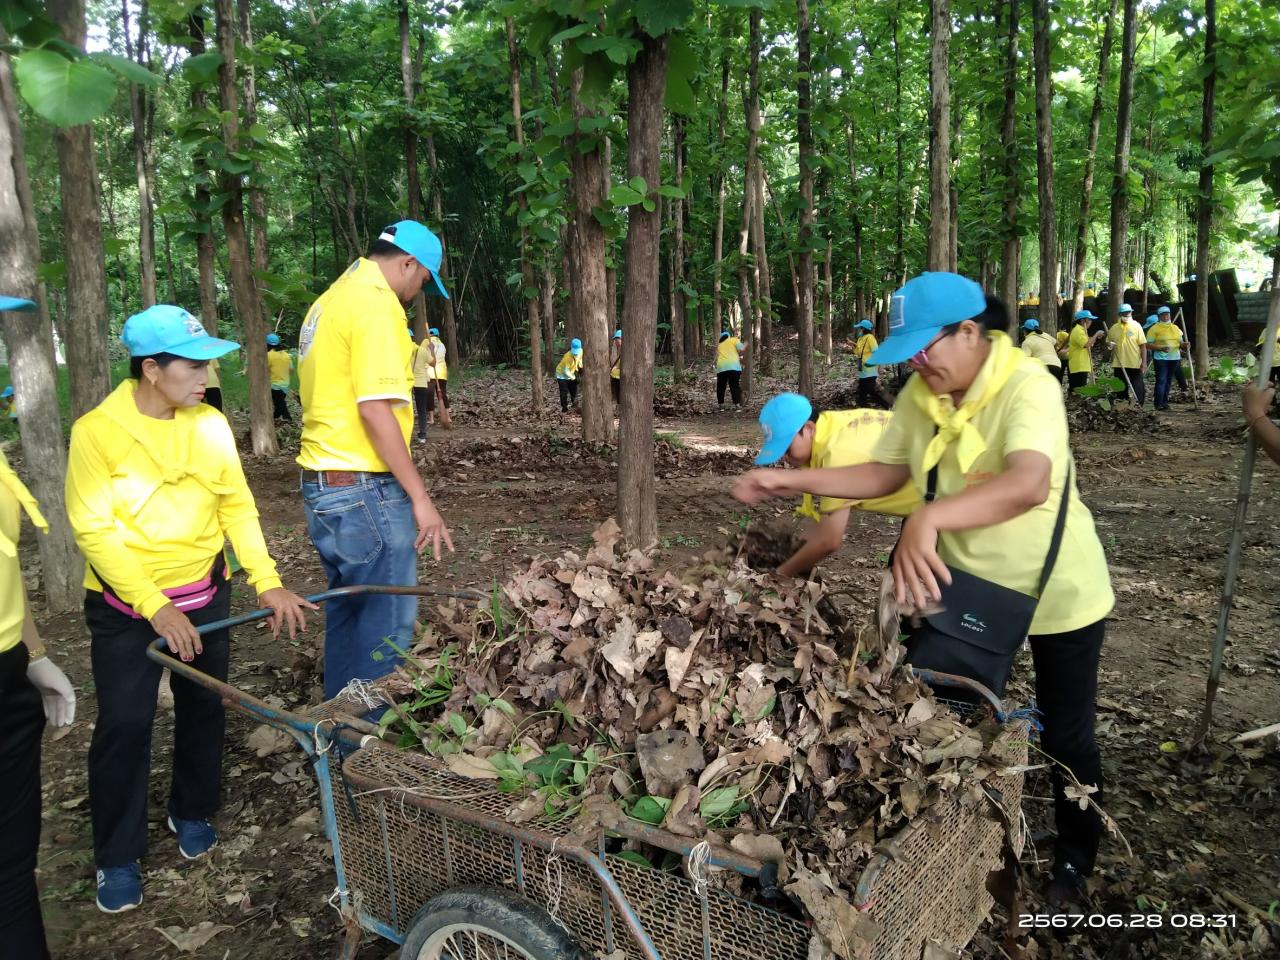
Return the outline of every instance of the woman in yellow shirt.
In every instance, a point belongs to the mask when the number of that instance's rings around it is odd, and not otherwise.
[[[746,347],[730,330],[723,330],[720,334],[715,359],[717,406],[723,408],[727,388],[735,406],[741,408],[743,399],[741,386],[742,364],[742,355]]]
[[[620,391],[621,363],[623,343],[623,337],[621,328],[614,331],[610,349],[611,359],[610,379],[612,400],[616,404],[620,404]]]
[[[292,418],[287,405],[287,399],[290,388],[293,363],[291,355],[284,349],[280,336],[274,332],[267,335],[266,340],[268,348],[267,359],[273,405],[273,419],[278,422],[283,421],[292,424]]]
[[[222,393],[220,383],[220,364],[218,360],[209,360],[208,371],[208,379],[205,392],[204,403],[220,411],[223,409],[222,400]]]
[[[577,375],[582,370],[583,347],[580,339],[574,337],[571,342],[569,351],[565,353],[554,371],[559,391],[559,396],[562,412],[568,412],[571,402],[576,408],[577,386]]]
[[[266,546],[227,419],[203,404],[208,361],[238,347],[207,335],[197,319],[178,306],[156,305],[126,321],[122,336],[131,358],[130,376],[98,406],[77,421],[72,430],[66,486],[67,516],[85,561],[85,615],[99,712],[89,753],[89,793],[97,871],[97,904],[105,912],[127,911],[141,903],[140,860],[146,849],[150,739],[161,667],[144,654],[157,634],[186,662],[225,682],[229,663],[229,638],[226,629],[200,636],[195,627],[228,617],[231,597],[223,551],[228,538],[264,608],[272,609],[271,628],[305,629],[304,607],[315,607],[283,588]],[[167,825],[177,835],[179,851],[187,858],[199,857],[218,841],[209,820],[219,805],[224,717],[220,696],[178,675],[171,678],[175,714],[173,775]]]
[[[1041,361],[1052,374],[1062,383],[1063,377],[1063,368],[1055,340],[1046,333],[1040,331],[1038,319],[1030,318],[1022,324],[1025,334],[1022,344],[1022,349],[1025,354]]]
[[[1069,389],[1073,391],[1089,382],[1092,366],[1091,351],[1094,344],[1105,332],[1100,329],[1091,335],[1088,332],[1093,322],[1100,319],[1090,311],[1085,309],[1077,312],[1074,317],[1074,325],[1067,342],[1068,374]]]
[[[952,569],[1037,600],[1029,627],[1038,707],[1043,713],[1043,750],[1084,784],[1098,788],[1091,800],[1101,803],[1102,769],[1094,728],[1098,660],[1113,599],[1106,559],[1091,518],[1075,487],[1064,402],[1059,388],[1042,364],[1021,353],[1007,336],[1008,310],[971,281],[952,273],[927,273],[908,282],[891,300],[890,336],[872,359],[881,363],[908,362],[915,373],[897,399],[892,421],[868,464],[826,470],[752,471],[740,478],[732,492],[745,503],[801,492],[862,500],[889,495],[909,480],[921,491],[936,489],[936,497],[907,518],[892,563],[899,601],[910,593],[920,608],[943,596],[939,583],[952,584]],[[1103,825],[1093,805],[1085,810],[1065,795],[1063,778],[1055,764],[1053,781],[1058,832],[1048,898],[1057,908],[1079,901],[1095,862]],[[1063,523],[1056,563],[1049,560],[1059,521]]]
[[[17,546],[24,512],[36,528],[47,532],[48,526],[35,500],[0,451],[0,721],[0,819],[4,826],[0,850],[0,890],[4,893],[0,919],[0,939],[5,956],[20,960],[47,960],[48,954],[35,875],[41,825],[41,737],[47,721],[58,728],[74,721],[75,694],[65,675],[48,657],[31,615],[19,562]],[[36,304],[22,298],[0,297],[0,311],[33,312]]]

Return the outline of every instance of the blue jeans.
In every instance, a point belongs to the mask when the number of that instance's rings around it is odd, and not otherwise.
[[[408,496],[391,474],[358,474],[359,480],[352,486],[332,486],[319,481],[301,483],[309,536],[318,551],[331,588],[367,584],[412,586],[416,584],[417,561],[414,546],[416,526]],[[387,641],[403,649],[411,645],[418,599],[411,596],[370,595],[330,600],[325,608],[324,686],[326,699],[334,697],[353,679],[373,680],[392,671],[402,658]]]
[[[1167,406],[1170,391],[1174,377],[1180,377],[1181,369],[1181,360],[1155,359],[1156,369],[1155,404],[1158,409]]]

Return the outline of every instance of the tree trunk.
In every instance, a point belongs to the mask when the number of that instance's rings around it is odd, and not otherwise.
[[[1129,220],[1129,178],[1131,138],[1131,123],[1134,77],[1134,63],[1136,39],[1137,0],[1124,0],[1124,17],[1122,41],[1122,58],[1116,120],[1116,142],[1111,203],[1111,234],[1109,274],[1109,291],[1106,322],[1108,329],[1118,321],[1118,311],[1126,286],[1126,248]]]
[[[1058,258],[1053,173],[1052,98],[1052,79],[1050,59],[1050,18],[1047,0],[1033,0],[1033,47],[1036,105],[1038,196],[1039,200],[1040,300],[1039,321],[1043,331],[1050,334],[1057,333]]]
[[[1095,92],[1088,130],[1085,162],[1081,186],[1079,219],[1077,224],[1074,251],[1072,310],[1073,314],[1083,308],[1087,254],[1087,240],[1096,162],[1096,156],[1104,96],[1108,83],[1109,61],[1114,33],[1114,26],[1119,0],[1108,0],[1108,7],[1099,55]]]
[[[684,338],[678,305],[679,295],[677,284],[677,256],[674,242],[668,250],[667,291],[669,322],[669,334],[668,338],[673,370],[673,382],[682,383],[685,365],[684,346]],[[678,214],[675,198],[667,198],[664,205],[671,215],[671,231],[674,235],[675,218]]]
[[[1004,99],[1001,140],[1001,150],[1004,184],[1000,297],[1010,309],[1010,322],[1016,324],[1018,293],[1018,275],[1020,239],[1017,224],[1020,195],[1017,156],[1018,39],[1021,0],[1008,0],[1008,26],[1005,53]]]
[[[531,407],[535,414],[541,414],[544,404],[542,374],[542,331],[539,310],[539,290],[535,275],[530,236],[527,223],[528,203],[526,191],[521,191],[516,195],[520,213],[520,264],[522,279],[521,297],[525,303],[530,345],[531,373]],[[520,83],[520,64],[513,17],[507,16],[505,22],[510,70],[510,83],[515,141],[520,147],[517,158],[523,153],[524,143]]]
[[[833,338],[834,306],[833,287],[833,238],[829,232],[828,237],[826,257],[824,268],[824,281],[823,290],[824,296],[822,330],[822,349],[824,356],[824,362],[827,367],[832,366],[834,349]]]
[[[106,270],[101,230],[99,185],[92,125],[87,124],[54,130],[58,162],[65,251],[67,301],[63,330],[70,389],[71,415],[74,420],[95,407],[110,392],[110,375],[107,351],[108,331]],[[49,7],[66,42],[81,50],[86,39],[85,0],[51,0]],[[154,263],[151,272],[152,303],[154,300]]]
[[[950,201],[951,161],[950,157],[951,103],[949,56],[951,31],[950,0],[931,0],[930,108],[929,113],[929,151],[930,185],[929,224],[926,262],[928,271],[947,271],[953,268],[949,262],[950,238]]]
[[[139,263],[141,283],[142,305],[144,309],[157,303],[157,287],[155,257],[154,212],[151,182],[151,147],[147,103],[149,95],[146,88],[130,83],[129,94],[133,126],[133,139],[139,207]],[[141,0],[138,24],[138,39],[135,56],[129,25],[129,0],[121,0],[121,21],[127,56],[143,66],[147,66],[148,0]],[[66,6],[68,0],[57,0],[59,5]],[[83,46],[83,36],[76,46]]]
[[[672,352],[677,358],[677,380],[683,380],[686,367],[693,354],[692,339],[687,328],[685,296],[683,290],[685,279],[684,252],[684,201],[678,198],[670,198],[672,213],[672,259],[670,308],[671,316],[671,330],[673,347],[678,347],[678,353]],[[685,140],[685,120],[678,116],[673,118],[673,156],[675,184],[682,185],[684,178]]]
[[[623,347],[617,501],[619,522],[624,540],[633,548],[646,549],[657,542],[657,528],[653,441],[653,379],[659,269],[660,213],[633,206],[628,219]],[[652,191],[661,178],[660,154],[669,39],[664,35],[658,38],[642,37],[640,50],[628,69],[628,179],[641,176]]]
[[[266,361],[266,329],[252,269],[244,214],[242,177],[223,171],[221,178],[221,191],[228,197],[221,211],[227,246],[231,292],[234,308],[241,321],[244,363],[248,375],[250,436],[254,453],[259,456],[274,456],[278,450],[272,415],[269,376]],[[215,11],[218,48],[223,60],[218,72],[222,140],[226,151],[230,153],[239,149],[238,97],[236,83],[236,39],[231,0],[215,0]]]
[[[443,187],[439,173],[433,135],[428,134],[426,140],[429,167],[432,179],[432,214],[442,249],[442,256],[439,277],[447,290],[449,275],[448,256],[449,246],[444,218],[442,197]],[[458,347],[457,324],[454,302],[450,299],[443,299],[443,310],[445,341],[447,353],[450,362],[458,363],[462,360]]]
[[[209,185],[212,174],[208,166],[207,158],[203,152],[196,152],[193,159],[195,175],[194,204],[191,213],[197,227],[196,238],[199,294],[201,320],[211,336],[219,336],[215,271],[215,246],[211,214],[208,212],[211,195]],[[190,16],[188,21],[190,40],[187,52],[193,57],[206,52],[206,22],[198,11]],[[193,114],[198,115],[205,111],[206,95],[204,88],[192,82],[191,89],[191,105]]]
[[[266,273],[269,269],[268,226],[266,193],[260,184],[261,173],[259,164],[255,161],[250,177],[248,196],[252,235],[252,256],[253,268],[256,273]],[[252,128],[257,122],[255,70],[253,66],[245,64],[243,75],[244,116],[246,128]],[[246,50],[253,51],[253,40],[250,0],[237,0],[241,45]],[[262,281],[255,276],[255,285],[261,290]],[[263,302],[259,292],[259,304]]]
[[[799,328],[799,366],[798,389],[802,395],[813,396],[813,363],[814,268],[812,245],[812,233],[816,219],[814,207],[814,164],[811,115],[812,107],[810,71],[810,39],[811,27],[808,0],[797,0],[797,92],[798,100],[797,123],[799,186],[801,205],[798,241],[800,248],[798,271],[797,323]]]
[[[407,207],[408,219],[419,220],[423,217],[420,205],[421,191],[420,176],[418,166],[418,136],[412,120],[407,115],[402,132],[403,137],[406,171]],[[399,7],[400,59],[403,96],[406,111],[412,111],[416,100],[417,86],[411,44],[411,32],[409,0],[400,0]],[[421,291],[413,298],[414,338],[420,342],[427,336],[429,327],[425,295]]]
[[[571,144],[571,164],[578,282],[575,290],[579,311],[580,335],[584,348],[584,367],[580,375],[583,397],[582,435],[587,442],[600,443],[609,440],[612,425],[609,364],[608,289],[605,260],[606,240],[603,228],[592,212],[600,203],[606,187],[602,151],[600,147],[584,152],[580,148],[581,134],[575,134]],[[592,114],[581,100],[582,70],[575,70],[570,89],[572,113],[576,124]],[[641,334],[629,332],[623,343],[636,340]]]
[[[1201,137],[1201,166],[1199,176],[1196,216],[1196,299],[1194,361],[1197,375],[1203,379],[1207,374],[1209,363],[1208,303],[1209,299],[1209,251],[1212,225],[1214,178],[1214,167],[1203,162],[1212,151],[1215,118],[1216,62],[1216,0],[1205,0],[1205,42]]]
[[[715,173],[717,202],[715,223],[713,230],[713,273],[712,280],[713,338],[718,338],[720,332],[724,329],[722,299],[722,277],[725,210],[727,190],[727,171],[724,164],[718,164]],[[729,79],[729,63],[727,55],[722,54],[720,99],[717,108],[717,149],[723,154],[726,129]]]
[[[742,382],[745,399],[750,397],[756,356],[756,308],[751,295],[751,272],[755,270],[754,261],[749,265],[748,254],[751,226],[754,220],[753,214],[754,186],[751,172],[755,167],[757,146],[757,130],[748,123],[746,161],[743,166],[743,196],[741,225],[738,238],[738,295],[741,318],[740,336],[747,348],[744,352]]]
[[[750,61],[748,81],[749,91],[747,110],[748,135],[756,145],[749,173],[753,192],[751,207],[752,218],[751,237],[757,282],[756,293],[759,315],[759,371],[765,374],[772,373],[772,325],[771,280],[765,243],[764,216],[765,201],[763,167],[758,148],[761,119],[759,100],[759,69],[761,13],[759,8],[752,8],[750,15]]]
[[[64,487],[67,460],[63,426],[56,393],[57,373],[53,360],[52,329],[45,312],[0,312],[0,331],[7,354],[16,410],[21,427],[20,437],[25,467],[32,490],[50,524],[49,534],[36,536],[45,594],[51,613],[78,609],[83,597],[81,582],[83,567],[66,517]],[[6,294],[35,300],[40,297],[36,283],[39,255],[29,184],[9,55],[0,53],[0,287]]]
[[[896,285],[900,287],[906,280],[905,221],[903,205],[904,161],[903,142],[902,105],[903,100],[901,54],[899,34],[899,10],[896,6],[892,18],[892,42],[894,55],[895,109],[895,143],[896,165],[895,196],[896,222],[894,262]]]

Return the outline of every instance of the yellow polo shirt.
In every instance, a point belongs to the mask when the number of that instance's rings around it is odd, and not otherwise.
[[[272,389],[279,389],[288,390],[293,366],[293,361],[291,356],[286,350],[272,349],[267,352],[267,361]]]
[[[216,388],[220,389],[220,377],[219,373],[220,365],[218,359],[213,359],[208,362],[208,371],[206,388]]]
[[[1113,366],[1128,369],[1139,369],[1142,365],[1143,347],[1146,342],[1146,335],[1139,323],[1133,319],[1126,320],[1122,319],[1112,326],[1107,334],[1107,340],[1113,349]]]
[[[433,353],[428,340],[414,350],[412,361],[413,386],[426,389],[432,388],[434,384],[433,371],[431,364]]]
[[[177,410],[172,420],[161,420],[139,413],[133,398],[138,382],[127,378],[98,406],[79,419],[72,428],[66,484],[66,512],[78,546],[86,561],[84,588],[101,592],[100,574],[122,600],[148,619],[169,601],[160,591],[204,579],[228,538],[258,594],[282,585],[261,533],[255,501],[247,485],[230,426],[223,414],[203,404]]]
[[[575,356],[571,351],[567,351],[563,356],[555,370],[555,375],[556,379],[565,380],[576,380],[577,374],[582,369],[582,360],[581,356]]]
[[[441,338],[431,336],[425,345],[429,348],[434,364],[435,379],[448,381],[447,350]]]
[[[17,646],[21,641],[25,608],[23,584],[17,549],[20,532],[22,512],[26,512],[36,527],[47,532],[48,524],[40,513],[36,501],[10,466],[2,451],[0,451],[0,652],[4,652]]]
[[[1041,331],[1033,331],[1023,340],[1022,351],[1027,355],[1039,360],[1047,367],[1051,367],[1057,370],[1061,368],[1061,360],[1057,354],[1055,338]]]
[[[878,341],[873,333],[867,332],[856,341],[854,348],[854,358],[859,362],[859,379],[877,377],[878,373],[876,366],[869,365],[869,358],[878,348]]]
[[[874,460],[873,452],[893,417],[889,411],[864,409],[822,412],[816,421],[812,450],[808,467],[813,468],[830,468],[860,465]],[[812,495],[806,494],[797,514],[818,520],[824,515],[848,508],[897,516],[907,516],[921,504],[921,498],[915,486],[909,481],[899,491],[884,497],[860,501],[822,496],[815,507]]]
[[[359,414],[359,402],[378,399],[389,400],[407,446],[413,423],[411,399],[412,373],[412,342],[405,332],[407,322],[402,304],[387,284],[377,263],[361,257],[312,305],[300,333],[299,391],[303,409],[303,428],[298,463],[305,469],[388,472],[389,468],[374,449]]]
[[[1092,372],[1092,364],[1090,348],[1088,346],[1090,335],[1081,324],[1076,324],[1071,330],[1068,341],[1068,367],[1069,373]]]
[[[741,353],[744,348],[741,341],[737,337],[730,336],[718,344],[716,355],[715,369],[717,373],[742,370]]]
[[[1148,342],[1155,352],[1155,359],[1173,360],[1180,359],[1180,351],[1182,340],[1182,331],[1178,326],[1168,321],[1161,321],[1153,325],[1147,332]]]
[[[938,465],[937,495],[941,499],[990,480],[1003,471],[1007,454],[1027,450],[1044,453],[1052,463],[1050,492],[1046,502],[1021,515],[988,527],[940,533],[937,552],[947,564],[1020,592],[1034,595],[1046,556],[1072,457],[1064,402],[1058,381],[1038,361],[1026,356],[1001,389],[971,420],[987,446],[964,474],[959,468],[956,442],[948,445]],[[1106,560],[1089,509],[1081,502],[1074,479],[1060,551],[1033,620],[1031,634],[1042,635],[1072,631],[1097,622],[1111,611],[1114,601]],[[916,488],[926,490],[927,472],[922,468],[925,451],[937,429],[914,395],[929,389],[916,374],[899,395],[890,423],[874,453],[875,461],[909,465]],[[989,358],[971,388],[980,388],[993,367]],[[944,410],[951,407],[950,397],[943,397]]]

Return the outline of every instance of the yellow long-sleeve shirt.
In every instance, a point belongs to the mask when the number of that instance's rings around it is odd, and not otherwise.
[[[48,525],[40,512],[36,501],[12,469],[4,455],[0,451],[0,653],[12,649],[20,643],[26,606],[23,582],[19,564],[17,547],[23,511],[37,528],[47,533]]]
[[[142,616],[150,619],[168,601],[161,590],[193,583],[206,576],[228,538],[257,593],[282,586],[276,568],[267,551],[254,500],[247,484],[229,425],[220,413],[204,405],[176,410],[173,420],[155,419],[139,412],[134,401],[136,381],[124,380],[103,403],[79,419],[72,429],[66,487],[67,513],[76,541],[86,560],[85,589],[102,591],[102,576],[115,594]]]

